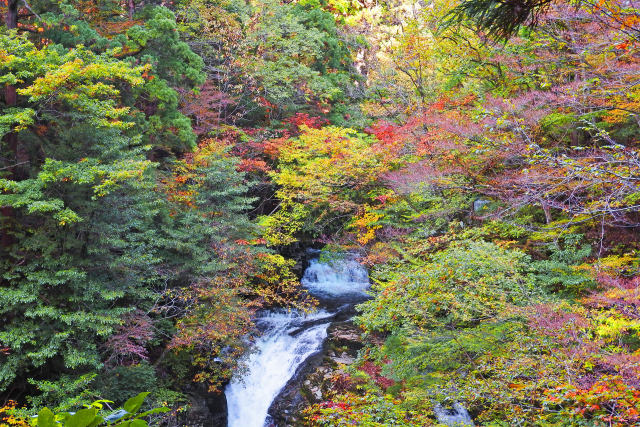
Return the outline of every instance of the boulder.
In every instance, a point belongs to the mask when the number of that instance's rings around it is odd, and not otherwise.
[[[329,326],[325,343],[320,351],[305,361],[276,398],[269,409],[269,414],[273,424],[281,427],[288,426],[303,426],[302,411],[310,405],[323,401],[331,388],[333,377],[343,373],[341,367],[354,363],[358,352],[363,346],[360,337],[360,331],[351,320],[336,322]]]

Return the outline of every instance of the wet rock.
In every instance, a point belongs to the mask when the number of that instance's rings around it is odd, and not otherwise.
[[[352,364],[355,360],[355,357],[353,357],[349,356],[346,352],[344,352],[338,357],[332,357],[332,359],[335,363],[340,364],[348,365]]]
[[[269,413],[275,425],[282,427],[287,426],[303,426],[302,411],[312,404],[323,401],[332,387],[332,381],[335,376],[343,374],[341,366],[348,365],[354,362],[358,352],[363,346],[360,336],[360,330],[351,321],[349,320],[334,323],[328,328],[326,340],[321,351],[307,360],[287,384],[276,398],[269,409]]]
[[[347,322],[335,323],[329,327],[328,332],[329,341],[336,347],[348,347],[351,351],[355,350],[356,352],[363,347],[360,336],[361,332],[351,321]]]
[[[186,392],[190,399],[190,408],[183,416],[179,417],[179,425],[188,425],[191,427],[227,427],[227,401],[224,393],[209,392],[206,386],[202,384],[192,384]]]
[[[286,247],[280,248],[280,254],[287,258],[295,261],[292,271],[300,278],[301,278],[305,270],[309,265],[311,259],[317,257],[320,252],[321,247],[313,248],[313,246],[318,246],[311,242],[296,242]]]
[[[314,391],[313,381],[307,379],[308,375],[316,369],[322,362],[324,354],[325,343],[321,351],[311,356],[303,363],[274,400],[269,408],[268,413],[273,424],[279,426],[296,426],[301,425],[300,414],[305,407],[309,398],[308,394],[314,396]]]

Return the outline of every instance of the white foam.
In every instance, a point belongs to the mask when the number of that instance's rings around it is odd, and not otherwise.
[[[246,362],[246,373],[242,376],[235,376],[225,390],[228,408],[228,427],[264,427],[269,406],[294,373],[299,365],[311,355],[320,349],[327,334],[329,323],[315,324],[307,329],[299,330],[304,321],[320,320],[331,315],[322,311],[309,316],[303,316],[296,312],[285,313],[271,312],[258,320],[259,325],[265,328],[264,334],[255,341],[255,351],[250,354]],[[299,331],[293,337],[290,332]]]
[[[317,259],[312,259],[309,266],[305,271],[304,275],[301,281],[302,285],[309,290],[312,294],[322,297],[340,297],[356,295],[365,295],[369,285],[368,273],[365,268],[354,259],[350,257],[346,257],[343,259],[338,259],[332,260],[326,263],[321,262]]]

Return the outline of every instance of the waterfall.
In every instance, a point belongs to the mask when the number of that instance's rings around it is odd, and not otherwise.
[[[289,334],[299,328],[303,320],[315,320],[331,316],[326,312],[321,312],[308,316],[302,316],[295,312],[287,313],[271,312],[258,320],[258,327],[264,331],[255,344],[255,351],[249,355],[247,362],[247,371],[243,377],[234,377],[226,389],[229,427],[263,427],[270,404],[298,367],[307,357],[319,350],[326,336],[326,330],[330,323],[322,323],[303,330],[294,336]]]
[[[295,373],[298,367],[310,356],[320,350],[327,335],[327,329],[335,313],[320,310],[307,316],[297,312],[271,311],[258,318],[256,322],[258,328],[261,332],[245,362],[246,369],[236,374],[225,389],[228,408],[228,427],[263,427],[268,417],[267,411],[274,399]],[[301,282],[312,294],[324,299],[342,300],[355,297],[362,298],[369,284],[366,270],[350,255],[324,263],[316,259],[311,260]]]
[[[352,297],[361,297],[366,295],[366,291],[369,286],[368,272],[352,257],[349,256],[338,259],[334,259],[327,262],[322,262],[317,259],[312,259],[302,278],[301,282],[303,286],[316,296],[324,298],[334,299],[342,299]]]

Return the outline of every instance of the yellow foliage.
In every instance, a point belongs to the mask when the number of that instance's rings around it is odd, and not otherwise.
[[[640,261],[640,258],[627,254],[621,256],[617,255],[612,255],[598,259],[594,264],[584,264],[578,267],[581,269],[591,269],[598,272],[609,274],[617,274],[632,267],[637,266]]]
[[[382,217],[382,215],[369,211],[368,206],[367,206],[362,214],[355,216],[351,226],[357,229],[357,240],[361,245],[365,245],[375,238],[375,231],[383,226],[377,223]]]
[[[602,314],[602,315],[598,317],[599,324],[595,328],[595,332],[599,337],[604,338],[617,339],[626,334],[631,333],[637,336],[640,332],[640,320],[630,319],[621,316],[615,311],[611,310]]]

